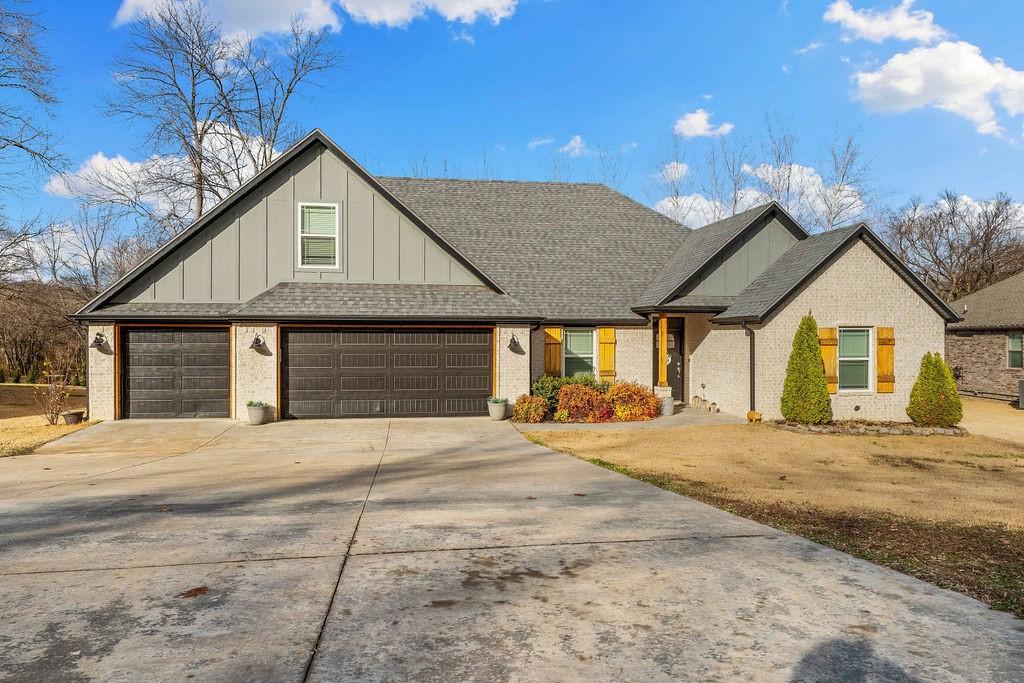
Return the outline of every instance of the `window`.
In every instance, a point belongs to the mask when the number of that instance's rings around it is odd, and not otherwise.
[[[318,268],[336,268],[338,264],[338,205],[299,204],[299,232],[300,266]]]
[[[564,342],[563,375],[569,377],[585,375],[594,375],[594,329],[577,329],[565,328],[564,333]]]
[[[869,389],[870,373],[870,349],[871,335],[870,328],[839,328],[838,366],[839,390],[865,390]]]
[[[1008,366],[1011,368],[1024,368],[1024,358],[1022,358],[1022,351],[1024,351],[1024,332],[1018,331],[1014,331],[1008,333]]]

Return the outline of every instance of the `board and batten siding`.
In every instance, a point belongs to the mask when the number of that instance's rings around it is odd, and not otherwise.
[[[769,265],[795,244],[799,240],[777,219],[773,218],[747,236],[744,240],[725,253],[718,256],[702,270],[695,285],[688,289],[684,294],[694,294],[724,296],[733,296],[738,294],[767,269]]]
[[[116,302],[244,302],[282,281],[297,281],[459,284],[481,284],[477,278],[444,250],[330,150],[317,144],[275,173],[223,215],[174,250],[116,298]],[[339,205],[340,264],[338,268],[298,268],[296,255],[298,203],[320,201]]]

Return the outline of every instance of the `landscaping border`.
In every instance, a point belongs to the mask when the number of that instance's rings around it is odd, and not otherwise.
[[[920,426],[910,423],[884,423],[856,421],[847,421],[818,425],[811,425],[778,420],[768,423],[773,427],[784,430],[799,433],[814,433],[844,435],[909,435],[923,436],[932,435],[963,436],[968,434],[966,429],[956,426],[949,428]]]

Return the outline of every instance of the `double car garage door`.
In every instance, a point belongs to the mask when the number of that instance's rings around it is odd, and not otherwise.
[[[486,399],[491,391],[492,355],[492,333],[490,329],[439,328],[435,329],[392,329],[298,328],[282,330],[280,366],[282,417],[313,418],[376,416],[445,416],[486,414]],[[122,417],[150,418],[165,417],[228,417],[230,409],[230,345],[228,328],[126,328],[121,330],[122,365]]]

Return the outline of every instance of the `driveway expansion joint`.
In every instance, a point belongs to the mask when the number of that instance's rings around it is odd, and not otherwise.
[[[47,569],[4,572],[0,571],[0,577],[26,576],[56,574],[67,574],[92,572],[125,571],[151,569],[207,566],[253,563],[264,563],[339,558],[344,556],[340,554],[324,554],[322,555],[307,555],[263,557],[187,562],[91,567],[83,567],[68,569]]]

